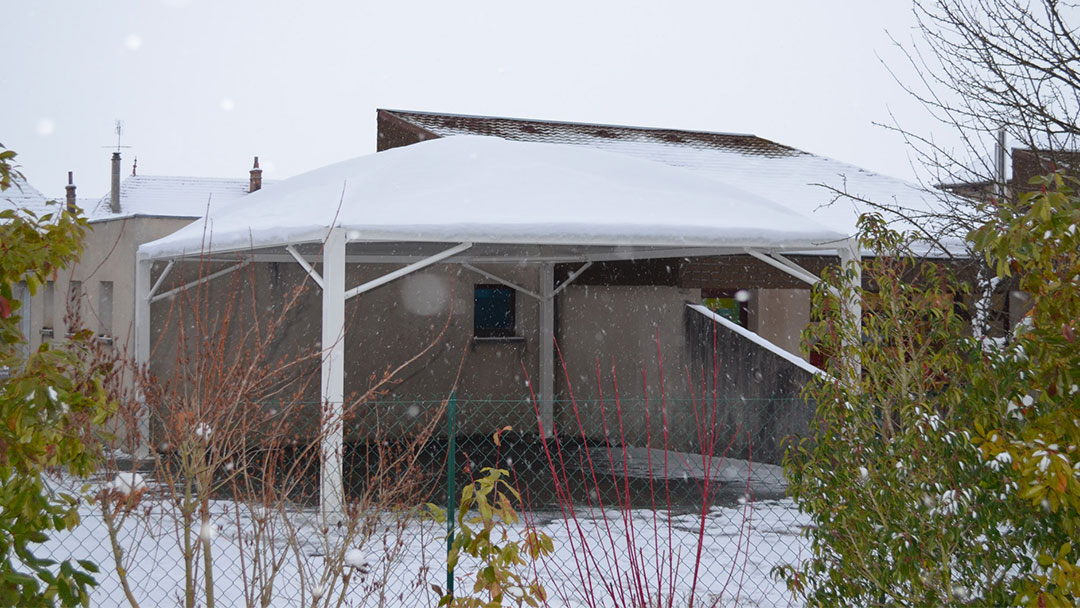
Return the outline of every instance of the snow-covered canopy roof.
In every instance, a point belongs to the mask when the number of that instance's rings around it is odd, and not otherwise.
[[[93,222],[137,216],[189,218],[193,219],[205,216],[209,204],[217,208],[232,205],[247,195],[250,184],[249,179],[139,175],[126,177],[120,185],[120,213],[113,213],[109,206],[110,195],[106,194],[86,209],[88,219]]]
[[[380,118],[392,129],[394,120],[402,121],[435,137],[485,135],[520,141],[559,143],[591,147],[676,166],[720,182],[757,191],[798,213],[812,218],[829,229],[847,234],[854,234],[859,215],[880,209],[862,201],[912,210],[914,217],[935,210],[946,193],[929,191],[915,184],[748,134],[706,132],[564,122],[391,110],[380,110]],[[838,197],[837,192],[847,192],[852,197]]]
[[[139,247],[140,255],[158,259],[205,253],[245,250],[323,241],[332,225],[348,230],[349,242],[468,242],[492,244],[640,247],[756,247],[776,249],[834,248],[845,236],[766,198],[670,165],[586,147],[560,144],[516,142],[490,137],[466,136],[439,139],[348,160],[282,181],[227,205],[211,202],[208,216],[166,237]]]

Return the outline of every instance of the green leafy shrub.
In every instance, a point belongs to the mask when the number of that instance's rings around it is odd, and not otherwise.
[[[29,210],[2,209],[0,213],[0,369],[7,369],[10,377],[0,382],[0,580],[0,606],[40,606],[89,604],[87,589],[94,584],[95,564],[85,561],[57,563],[36,557],[32,547],[48,540],[47,532],[67,530],[78,524],[77,497],[52,489],[42,476],[49,469],[62,466],[77,476],[92,472],[97,456],[91,432],[106,420],[109,409],[102,381],[110,369],[89,363],[89,333],[78,333],[58,348],[45,344],[24,358],[25,336],[19,331],[20,311],[25,304],[15,297],[15,284],[24,283],[31,295],[57,270],[78,259],[86,220],[66,208],[38,216]],[[13,167],[14,152],[0,148],[0,191],[16,183],[17,172]]]
[[[526,556],[532,561],[553,552],[552,538],[529,527],[521,540],[510,539],[508,527],[518,522],[518,515],[513,505],[520,504],[520,494],[506,481],[507,471],[491,467],[482,469],[482,477],[463,487],[456,515],[455,535],[447,558],[448,568],[452,570],[458,566],[463,554],[478,560],[475,583],[471,595],[453,594],[436,586],[434,591],[441,596],[439,605],[457,608],[486,608],[507,605],[536,607],[546,602],[547,593],[540,583],[521,574],[522,567],[527,566]],[[428,506],[437,522],[446,523],[446,511],[434,505]]]
[[[788,450],[785,462],[791,493],[814,521],[809,534],[813,554],[798,568],[780,569],[790,588],[814,606],[936,605],[962,603],[979,598],[998,605],[1007,598],[1007,571],[1016,556],[1007,552],[1013,542],[996,526],[999,495],[1006,485],[993,469],[984,466],[968,431],[976,417],[969,396],[971,378],[985,364],[978,343],[966,335],[966,323],[954,303],[965,294],[943,265],[918,261],[906,251],[909,237],[889,231],[881,219],[870,215],[861,221],[861,246],[877,254],[862,261],[861,272],[869,290],[849,286],[856,268],[833,269],[815,292],[815,314],[823,320],[808,331],[808,337],[829,361],[829,375],[818,376],[806,389],[817,408],[812,437]],[[860,320],[843,311],[836,296],[862,300],[864,312]],[[862,372],[853,376],[849,368],[857,362]]]
[[[1018,275],[1020,288],[1032,296],[1032,309],[1016,331],[1016,339],[1002,350],[988,376],[979,379],[978,397],[995,397],[978,421],[974,440],[985,462],[1005,464],[1011,482],[998,525],[1022,532],[1024,561],[1013,582],[1016,604],[1032,606],[1074,606],[1080,601],[1080,545],[1077,541],[1080,524],[1080,346],[1077,336],[1080,325],[1080,200],[1074,179],[1057,174],[1032,180],[1041,190],[1021,196],[1017,204],[998,204],[990,221],[972,234],[973,241],[999,276]]]
[[[974,605],[1067,606],[1080,599],[1080,550],[1073,541],[1080,523],[1080,386],[1080,345],[1075,334],[1080,322],[1080,200],[1064,176],[1042,178],[1043,190],[994,206],[992,219],[969,236],[999,277],[1019,275],[1020,287],[1034,298],[1032,311],[1010,340],[999,342],[972,338],[956,304],[965,291],[939,264],[919,262],[905,252],[906,237],[888,231],[879,218],[862,220],[863,246],[878,254],[861,262],[869,290],[845,288],[855,267],[833,271],[815,293],[815,309],[823,321],[807,333],[811,343],[830,358],[830,374],[817,379],[806,389],[818,406],[812,437],[789,449],[785,462],[791,492],[814,523],[807,531],[813,554],[800,565],[778,569],[790,588],[813,606]],[[835,295],[861,298],[865,310],[861,322],[842,312]],[[861,374],[846,373],[855,361],[861,365]]]

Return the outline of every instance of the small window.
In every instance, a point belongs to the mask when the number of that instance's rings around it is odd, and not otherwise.
[[[43,315],[41,332],[43,336],[51,338],[53,335],[53,329],[55,322],[55,285],[54,281],[47,281],[43,293]]]
[[[31,328],[30,292],[25,282],[21,281],[14,285],[13,296],[21,305],[19,311],[15,314],[19,316],[18,331],[25,337],[30,335]],[[25,340],[18,342],[16,352],[25,360],[30,354],[29,342]]]
[[[100,335],[110,338],[113,334],[113,281],[101,281],[99,285],[99,297],[98,316],[100,323]]]
[[[501,285],[476,285],[474,289],[474,337],[510,337],[515,335],[515,292],[512,288]]]

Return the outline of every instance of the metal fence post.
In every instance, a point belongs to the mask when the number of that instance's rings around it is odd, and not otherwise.
[[[455,479],[456,462],[455,458],[456,452],[456,393],[452,393],[449,400],[447,414],[448,436],[447,481],[447,592],[452,598],[454,594],[454,571],[449,561],[450,554],[454,539],[456,494]]]

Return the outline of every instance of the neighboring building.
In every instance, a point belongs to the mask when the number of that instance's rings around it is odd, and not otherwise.
[[[384,150],[435,138],[463,135],[491,136],[509,140],[569,144],[588,146],[680,167],[723,183],[757,192],[842,234],[854,234],[859,214],[873,208],[854,201],[859,199],[921,210],[934,205],[935,197],[916,185],[751,135],[532,120],[392,110],[377,111],[377,148]],[[690,290],[692,298],[799,357],[801,333],[810,321],[810,285],[756,258],[747,255],[692,259],[677,258],[642,262],[621,262],[593,266],[575,281],[576,290],[588,285],[623,286],[651,285]],[[834,257],[792,255],[791,259],[817,276],[826,264],[837,262]],[[556,276],[566,276],[570,267],[559,267]],[[841,191],[852,195],[855,199],[840,196]],[[573,286],[566,297],[575,297]]]
[[[58,207],[54,204],[50,205],[47,198],[39,191],[23,179],[17,177],[12,180],[12,186],[6,190],[0,193],[0,210],[14,209],[19,210],[28,210],[39,216],[56,211]],[[32,335],[33,320],[31,307],[24,305],[30,295],[25,284],[21,282],[14,286],[15,298],[25,303],[19,313],[21,318],[20,329],[25,337]],[[22,344],[22,356],[28,355],[32,344]],[[0,367],[0,378],[7,377],[7,370]]]
[[[54,280],[48,282],[31,303],[26,334],[33,349],[44,340],[61,338],[71,331],[76,320],[81,327],[92,330],[102,343],[115,349],[117,353],[130,355],[134,305],[134,281],[135,253],[139,245],[166,236],[204,215],[210,207],[231,205],[261,185],[261,172],[256,165],[248,179],[132,175],[120,181],[120,155],[114,154],[112,162],[113,189],[101,199],[77,199],[70,174],[67,189],[67,204],[76,204],[83,209],[89,224],[80,261],[71,267],[58,271]]]
[[[1031,179],[1058,171],[1075,178],[1080,176],[1080,152],[1060,150],[1034,150],[1026,148],[1012,148],[1006,157],[1003,135],[999,145],[997,179],[940,184],[936,186],[941,190],[977,203],[986,203],[1002,197],[1018,201],[1020,194],[1038,190],[1037,186],[1031,185]],[[1030,295],[1018,289],[1019,277],[1008,277],[999,283],[992,298],[989,321],[992,331],[1007,332],[1018,324],[1030,310],[1031,300]]]

